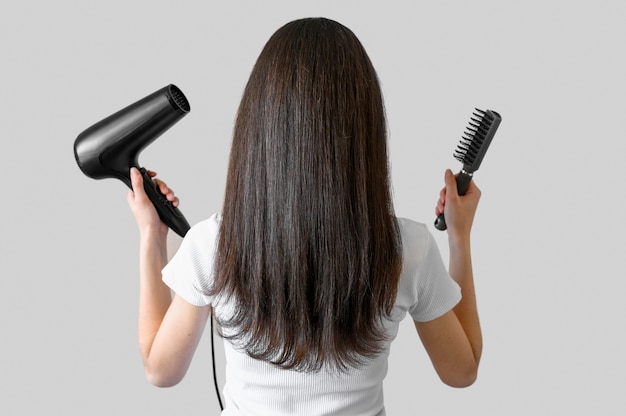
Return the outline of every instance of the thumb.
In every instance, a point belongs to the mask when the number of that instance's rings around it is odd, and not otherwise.
[[[455,176],[450,169],[446,169],[444,178],[446,189],[446,193],[449,195],[457,195],[458,193],[457,189],[457,185]]]
[[[137,168],[133,167],[130,170],[130,175],[132,187],[136,198],[139,197],[139,198],[146,197],[145,191],[143,187],[143,178],[141,174]]]

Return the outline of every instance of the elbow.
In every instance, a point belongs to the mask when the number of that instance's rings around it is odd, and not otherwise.
[[[182,380],[182,376],[175,374],[170,373],[161,369],[145,366],[145,375],[148,382],[153,385],[157,387],[162,388],[172,387],[178,384]]]
[[[478,375],[478,365],[474,366],[469,366],[463,369],[459,369],[450,374],[446,375],[440,375],[442,382],[451,387],[456,388],[465,388],[469,387],[475,383],[477,379]]]
[[[451,387],[456,388],[465,388],[469,387],[474,384],[477,379],[477,375],[466,375],[468,376],[458,377],[453,379],[443,380],[444,383]]]

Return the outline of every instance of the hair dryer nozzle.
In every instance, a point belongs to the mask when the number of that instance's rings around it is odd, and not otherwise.
[[[78,166],[85,175],[94,179],[116,178],[124,182],[131,189],[130,167],[140,168],[138,158],[140,152],[190,111],[190,104],[180,89],[174,85],[170,84],[93,125],[79,134],[74,143],[74,153]],[[184,235],[189,227],[181,213],[157,193],[154,193],[155,185],[148,175],[144,173],[144,187],[164,222],[180,235]]]

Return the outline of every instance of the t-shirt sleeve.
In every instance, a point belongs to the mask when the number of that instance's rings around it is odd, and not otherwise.
[[[210,218],[195,225],[188,231],[176,253],[162,271],[162,277],[165,284],[174,292],[192,305],[201,306],[211,305],[212,298],[206,294],[213,281],[213,270],[214,256],[219,226],[217,214]]]
[[[415,321],[422,322],[427,322],[437,318],[443,315],[452,309],[461,300],[461,291],[459,286],[450,276],[443,262],[440,252],[432,235],[428,231],[424,257],[417,272],[419,273],[417,293],[417,302],[409,309],[409,313]]]

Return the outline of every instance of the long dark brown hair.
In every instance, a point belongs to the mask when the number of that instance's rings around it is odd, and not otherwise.
[[[308,18],[291,22],[279,29],[268,41],[255,64],[244,92],[235,123],[216,259],[215,281],[209,293],[232,299],[235,303],[234,316],[218,321],[227,337],[238,341],[250,356],[288,369],[316,371],[326,365],[341,370],[361,364],[381,351],[386,337],[382,322],[394,305],[401,266],[401,243],[397,221],[393,211],[387,155],[386,123],[380,85],[367,53],[353,32],[337,22],[322,18]]]

